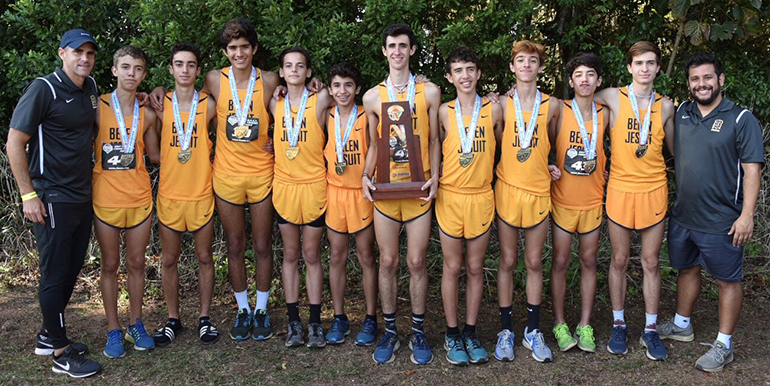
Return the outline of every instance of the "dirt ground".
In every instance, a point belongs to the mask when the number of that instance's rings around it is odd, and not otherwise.
[[[426,321],[426,332],[435,357],[430,365],[418,366],[411,363],[405,333],[395,363],[377,366],[371,359],[373,348],[356,347],[352,342],[360,327],[364,311],[362,301],[353,295],[346,310],[352,321],[352,335],[345,344],[317,350],[285,348],[283,344],[286,324],[284,307],[271,308],[272,321],[278,336],[266,342],[235,342],[227,336],[235,315],[234,300],[220,293],[214,299],[212,320],[222,333],[221,340],[212,346],[204,348],[197,343],[197,295],[192,292],[183,293],[182,320],[187,329],[171,346],[142,353],[127,348],[127,357],[111,360],[100,355],[105,341],[106,325],[100,301],[80,286],[66,312],[70,338],[86,343],[91,349],[89,357],[104,364],[104,371],[88,380],[76,380],[52,373],[50,359],[33,355],[35,334],[40,326],[40,314],[34,286],[0,287],[0,384],[63,384],[70,383],[166,385],[230,384],[265,385],[483,385],[514,384],[559,385],[770,385],[770,300],[763,297],[747,298],[735,336],[735,361],[721,373],[709,374],[696,370],[693,363],[708,349],[697,343],[714,341],[717,330],[717,303],[703,295],[697,304],[693,318],[696,340],[690,343],[665,341],[670,358],[662,363],[647,360],[637,338],[645,315],[639,296],[630,297],[627,304],[627,319],[629,323],[629,353],[625,356],[613,356],[606,351],[611,314],[607,305],[599,301],[593,319],[598,349],[596,354],[583,353],[576,348],[567,353],[555,352],[553,364],[538,364],[520,344],[521,332],[527,320],[522,307],[515,307],[516,357],[513,362],[503,363],[491,358],[499,323],[496,301],[486,296],[478,328],[479,335],[490,354],[490,363],[459,368],[447,363],[442,345],[445,326],[440,297],[431,294]],[[153,332],[165,319],[165,308],[160,301],[145,305],[144,323]],[[664,289],[660,315],[664,320],[673,314],[674,293]],[[400,331],[409,331],[408,301],[400,299],[398,323]],[[568,304],[568,319],[573,328],[578,316],[576,295]],[[544,303],[541,325],[548,332],[552,323],[549,303]],[[125,325],[127,317],[127,303],[120,302],[121,322]],[[331,320],[330,303],[323,313],[325,328]],[[552,349],[556,346],[549,331],[545,339]],[[301,316],[307,322],[307,307],[302,307]]]

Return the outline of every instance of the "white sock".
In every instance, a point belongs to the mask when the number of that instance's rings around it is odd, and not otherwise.
[[[657,316],[657,314],[651,314],[645,313],[645,332],[654,331],[656,330]]]
[[[616,322],[622,322],[625,326],[624,309],[620,309],[622,310],[612,310],[613,316],[613,320]]]
[[[717,341],[722,342],[728,350],[732,348],[731,339],[732,336],[719,332],[717,337]]]
[[[243,291],[239,292],[234,292],[235,297],[238,305],[238,309],[246,309],[251,314],[251,310],[248,301],[247,289]]]
[[[685,317],[677,313],[676,312],[674,320],[674,324],[678,327],[684,329],[690,326],[690,317]]]
[[[267,291],[261,291],[257,290],[257,294],[256,301],[255,310],[266,310],[269,297],[269,290]]]

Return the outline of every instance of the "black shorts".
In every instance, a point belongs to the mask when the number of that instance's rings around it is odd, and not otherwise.
[[[275,215],[276,221],[279,225],[288,224],[300,226],[307,226],[316,228],[325,227],[325,212],[318,218],[309,223],[305,224],[296,224],[292,223],[285,219],[275,210]]]
[[[707,272],[717,279],[726,282],[740,282],[743,278],[743,265],[744,247],[736,247],[732,245],[733,236],[707,233],[691,230],[670,219],[668,231],[668,248],[670,263],[672,267],[678,270],[688,269],[698,265],[705,267]]]

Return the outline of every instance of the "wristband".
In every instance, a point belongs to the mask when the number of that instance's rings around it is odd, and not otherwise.
[[[34,198],[37,198],[38,196],[36,192],[37,191],[32,191],[32,192],[25,194],[21,196],[22,201],[25,202]]]
[[[369,173],[363,173],[362,176],[362,178],[366,178],[370,180],[371,180],[371,177],[367,174]]]

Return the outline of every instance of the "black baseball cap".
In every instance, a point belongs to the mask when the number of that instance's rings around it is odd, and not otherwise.
[[[63,48],[70,47],[74,49],[79,47],[84,44],[89,42],[94,44],[97,51],[100,49],[98,45],[90,33],[82,29],[73,29],[64,33],[59,47]]]

